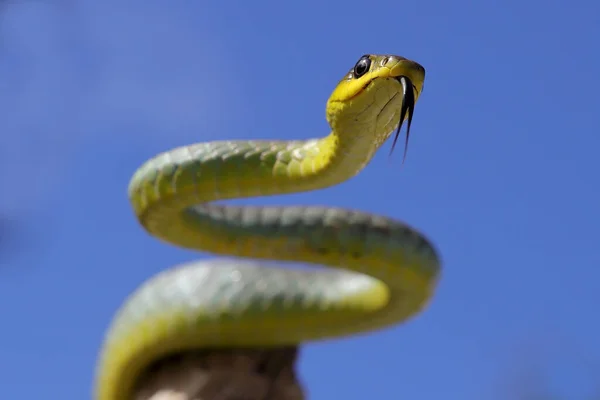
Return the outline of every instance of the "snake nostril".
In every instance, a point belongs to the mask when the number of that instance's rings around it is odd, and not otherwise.
[[[415,69],[424,75],[425,73],[425,68],[420,64],[415,62],[414,65],[415,63]]]

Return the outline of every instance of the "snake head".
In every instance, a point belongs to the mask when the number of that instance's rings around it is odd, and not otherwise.
[[[405,158],[415,104],[423,88],[425,76],[425,68],[416,62],[397,55],[362,55],[354,66],[339,83],[329,99],[327,107],[327,120],[334,131],[356,135],[369,135],[377,148],[396,131],[391,151],[392,153],[396,144],[403,122],[407,122],[406,146],[404,156]]]

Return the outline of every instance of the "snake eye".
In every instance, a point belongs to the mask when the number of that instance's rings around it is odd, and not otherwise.
[[[371,64],[371,60],[368,55],[365,55],[360,58],[354,67],[353,72],[355,80],[359,78],[369,71]]]

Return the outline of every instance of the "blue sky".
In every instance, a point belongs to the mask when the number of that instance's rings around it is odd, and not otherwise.
[[[55,2],[24,1],[4,7],[0,21],[0,99],[3,115],[0,121],[0,211],[16,229],[15,250],[0,258],[0,312],[3,328],[0,332],[0,391],[8,398],[82,399],[89,396],[97,352],[104,332],[121,300],[146,278],[172,265],[211,256],[182,250],[152,239],[137,225],[126,196],[126,186],[135,168],[153,154],[180,145],[225,138],[304,138],[328,134],[324,104],[338,80],[363,53],[396,53],[421,62],[427,70],[426,88],[417,105],[407,162],[401,169],[401,150],[390,160],[388,143],[363,173],[347,183],[318,192],[247,201],[253,204],[324,204],[362,209],[401,219],[425,232],[442,252],[444,273],[431,306],[414,321],[370,335],[305,345],[298,369],[312,399],[520,399],[530,381],[571,400],[589,399],[600,371],[600,327],[597,316],[600,255],[596,249],[599,236],[598,139],[600,9],[590,1],[508,1],[503,2],[431,1],[230,2],[86,1],[64,0]]]

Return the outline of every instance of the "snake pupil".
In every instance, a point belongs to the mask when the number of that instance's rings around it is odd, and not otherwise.
[[[353,72],[355,80],[359,78],[369,71],[371,64],[371,60],[369,56],[367,55],[363,55],[358,61],[354,67]]]

